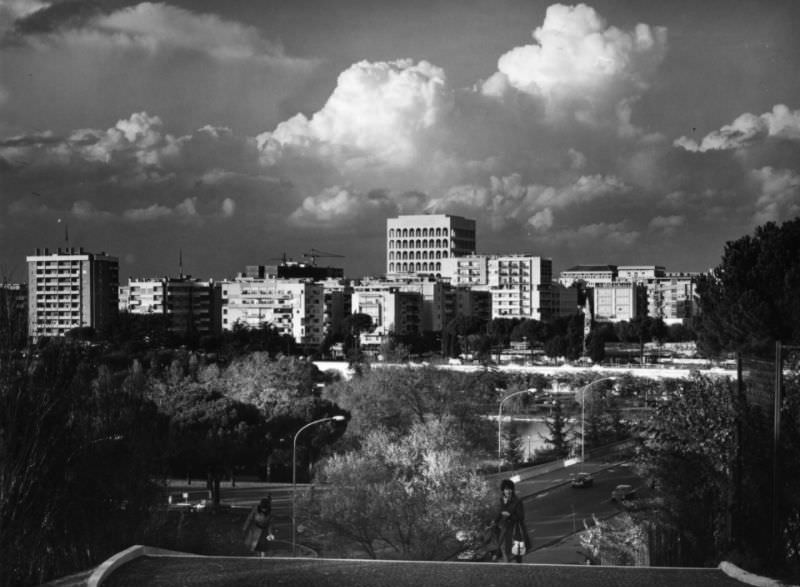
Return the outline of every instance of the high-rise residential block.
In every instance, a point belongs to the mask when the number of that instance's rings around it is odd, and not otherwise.
[[[36,254],[26,257],[28,268],[28,336],[35,340],[45,336],[62,336],[74,328],[89,327],[99,332],[109,328],[117,317],[119,268],[117,257],[86,252],[81,248],[60,248],[53,252],[48,249],[37,249]]]
[[[521,254],[519,255],[498,255],[490,257],[488,265],[488,284],[492,297],[492,318],[525,318],[546,321],[552,319],[558,311],[559,303],[552,281],[552,259]]]

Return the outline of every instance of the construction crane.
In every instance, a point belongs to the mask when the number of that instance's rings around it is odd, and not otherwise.
[[[324,257],[331,257],[344,258],[344,255],[333,253],[328,253],[313,248],[308,252],[303,253],[303,257],[310,259],[311,265],[316,266],[316,259]]]

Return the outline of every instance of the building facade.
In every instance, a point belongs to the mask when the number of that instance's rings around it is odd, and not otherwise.
[[[269,325],[282,334],[289,335],[299,344],[307,346],[319,345],[323,340],[325,333],[325,287],[310,280],[266,278],[239,278],[232,281],[224,281],[220,283],[221,293],[221,325],[223,330],[233,330],[237,324],[254,329]]]
[[[622,282],[618,281],[610,283],[596,283],[593,288],[593,304],[594,320],[601,322],[608,322],[629,321],[644,313],[645,290],[643,285],[628,281]]]
[[[386,268],[387,275],[417,274],[430,275],[441,275],[443,260],[466,255],[474,254],[476,241],[475,221],[463,217],[440,214],[425,214],[423,215],[404,215],[387,219],[386,234],[387,249]]]
[[[49,249],[37,250],[35,255],[26,257],[28,268],[28,336],[35,341],[44,336],[64,336],[66,332],[75,328],[89,327],[101,332],[111,327],[116,319],[118,311],[119,266],[117,257],[109,256],[102,252],[98,254],[85,252],[82,248],[59,249],[51,253]]]
[[[617,279],[617,265],[578,265],[561,272],[559,278],[559,283],[565,287],[569,287],[574,284],[578,284],[589,289],[598,283],[610,283]]]
[[[492,318],[523,318],[544,321],[552,319],[556,314],[558,307],[557,291],[553,288],[552,277],[552,259],[520,254],[521,255],[498,255],[490,257],[488,265],[488,285],[492,298]]]
[[[219,333],[216,318],[218,306],[214,301],[214,280],[201,280],[186,276],[155,278],[130,278],[128,284],[119,288],[119,310],[133,314],[146,315],[163,315],[169,318],[169,327],[172,332],[183,335],[195,334],[202,335]]]
[[[410,291],[402,291],[398,288],[383,284],[369,283],[354,286],[352,297],[352,310],[354,314],[359,313],[371,316],[373,327],[371,333],[362,333],[362,342],[373,344],[386,339],[390,334],[401,335],[409,335],[420,334],[422,330],[423,299],[421,293]]]
[[[645,283],[647,295],[647,312],[648,316],[661,319],[668,324],[681,323],[684,319],[689,318],[697,314],[697,298],[695,289],[697,274],[691,273],[667,273],[662,277],[649,280]]]

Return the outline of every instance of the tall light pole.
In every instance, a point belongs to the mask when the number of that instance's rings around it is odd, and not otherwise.
[[[604,381],[615,380],[617,377],[605,377],[592,381],[581,388],[581,467],[584,461],[585,447],[585,394],[588,388],[596,384]]]
[[[294,435],[292,453],[292,511],[292,555],[296,556],[296,460],[296,447],[298,436],[306,429],[314,425],[330,421],[340,422],[345,420],[345,416],[340,415],[330,417],[322,418],[311,422],[300,428]]]
[[[500,472],[502,467],[502,405],[509,399],[520,394],[529,393],[534,394],[538,392],[535,390],[525,389],[527,390],[520,390],[512,393],[503,398],[499,403],[498,416],[498,472]]]

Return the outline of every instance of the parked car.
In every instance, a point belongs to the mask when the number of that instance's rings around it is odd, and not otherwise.
[[[574,476],[570,485],[574,488],[587,488],[593,486],[593,477],[589,473],[585,472],[580,472],[575,476]]]
[[[632,499],[636,497],[636,489],[630,485],[626,484],[620,484],[615,487],[611,494],[611,501],[619,501],[628,500]]]

